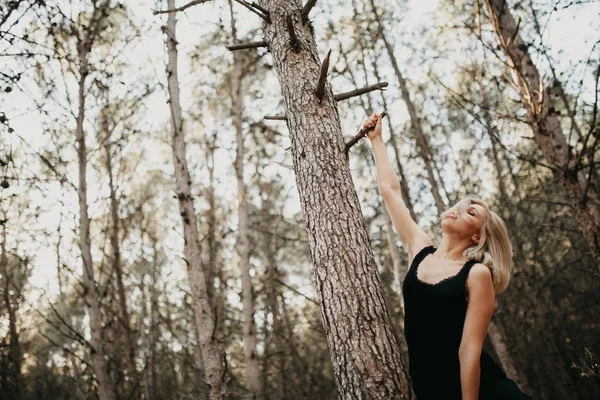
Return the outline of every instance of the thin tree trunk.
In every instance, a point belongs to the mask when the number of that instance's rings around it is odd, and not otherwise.
[[[242,76],[242,61],[240,57],[241,53],[233,51],[233,67],[231,83],[231,96],[233,116],[233,122],[236,133],[236,153],[235,166],[238,196],[238,227],[236,249],[239,257],[242,287],[243,323],[243,334],[246,374],[246,386],[249,393],[249,398],[256,399],[261,396],[262,385],[257,347],[256,326],[254,316],[255,311],[254,290],[250,270],[250,248],[248,214],[248,208],[246,190],[246,184],[244,180],[244,160],[245,154],[243,129],[242,129],[244,100]],[[234,44],[238,42],[232,0],[229,0],[230,16],[232,36]]]
[[[217,267],[217,246],[216,235],[217,223],[216,210],[214,173],[215,167],[216,133],[212,137],[208,146],[207,159],[207,166],[209,174],[209,184],[207,192],[207,200],[209,207],[207,219],[208,231],[208,254],[207,277],[207,292],[209,297],[212,301],[215,308],[220,298],[218,293],[214,293],[214,283]]]
[[[126,353],[125,357],[128,368],[124,371],[126,379],[126,386],[130,392],[128,398],[140,399],[139,380],[135,357],[135,351],[133,335],[130,316],[127,304],[127,299],[123,279],[123,272],[121,260],[119,233],[120,228],[118,211],[119,207],[113,173],[113,164],[110,140],[111,134],[105,116],[103,118],[103,127],[106,135],[104,146],[106,158],[105,162],[109,180],[111,222],[110,239],[112,254],[111,260],[113,268],[116,272],[119,306],[121,313],[119,321],[124,331],[124,336],[123,340]]]
[[[513,216],[512,203],[509,197],[504,181],[498,149],[498,143],[497,134],[494,130],[491,117],[488,111],[489,106],[481,81],[480,70],[478,69],[476,76],[479,83],[479,93],[481,97],[481,101],[486,132],[490,138],[493,158],[493,162],[496,172],[501,201],[508,215],[509,226],[513,227],[517,226]],[[505,341],[505,336],[498,325],[492,320],[488,328],[489,338],[494,350],[498,357],[504,371],[508,377],[518,383],[522,390],[528,393],[531,393],[526,377],[523,373],[519,373],[513,358]],[[517,248],[520,248],[520,239],[518,235],[513,236],[517,242]]]
[[[420,156],[423,160],[427,174],[428,179],[432,188],[432,194],[434,198],[437,209],[441,212],[445,211],[446,206],[440,194],[440,191],[434,173],[435,168],[431,152],[425,135],[423,131],[420,119],[409,93],[406,80],[400,70],[393,48],[387,38],[383,24],[378,14],[374,0],[370,0],[372,11],[375,15],[375,19],[378,25],[380,35],[383,41],[401,90],[401,95],[407,107]]]
[[[158,312],[158,301],[159,297],[157,287],[158,281],[157,277],[158,273],[158,264],[157,260],[158,254],[156,239],[152,238],[152,249],[153,253],[152,270],[152,281],[150,291],[150,330],[149,334],[150,354],[149,360],[150,366],[148,369],[149,373],[148,383],[149,391],[151,394],[151,400],[157,399],[156,393],[157,387],[156,348],[158,344],[158,338],[159,334],[158,327],[158,320],[157,316]]]
[[[102,317],[94,273],[94,268],[91,251],[90,230],[90,220],[88,215],[87,192],[87,156],[85,132],[83,128],[86,97],[86,79],[88,75],[88,63],[87,59],[89,51],[85,43],[78,44],[80,77],[78,84],[78,92],[79,106],[77,118],[77,130],[79,177],[79,236],[83,265],[83,275],[84,295],[90,318],[90,351],[91,361],[98,384],[98,395],[101,400],[115,400],[116,396],[114,385],[108,372],[108,367],[105,355],[102,327]]]
[[[315,287],[320,300],[322,318],[332,358],[340,399],[374,399],[405,398],[408,392],[408,386],[403,375],[400,351],[386,305],[378,272],[349,168],[337,110],[330,87],[326,85],[325,96],[321,102],[316,98],[315,92],[321,68],[312,29],[300,19],[301,0],[262,0],[261,5],[269,11],[271,23],[265,25],[265,39],[269,46],[282,90],[291,140],[293,163],[311,256],[315,269]],[[290,35],[286,27],[288,15],[292,18],[293,26],[299,42],[299,51],[295,52],[290,44]]]
[[[205,273],[201,255],[201,246],[199,238],[197,217],[191,194],[191,181],[186,158],[186,145],[183,131],[182,114],[180,102],[177,62],[176,19],[176,13],[169,13],[166,30],[168,54],[168,84],[170,99],[172,130],[172,144],[175,170],[176,190],[179,206],[184,228],[184,252],[186,260],[194,310],[194,314],[205,368],[205,379],[210,388],[210,399],[223,399],[226,395],[226,387],[223,382],[224,374],[222,363],[222,354],[219,348],[214,335],[216,327],[211,300],[208,296]],[[175,9],[174,0],[168,0],[169,9]]]
[[[2,225],[2,242],[0,260],[1,271],[4,282],[3,298],[9,315],[9,362],[10,364],[9,373],[12,374],[14,390],[8,390],[14,396],[15,400],[21,400],[22,384],[21,363],[22,359],[19,338],[17,318],[15,310],[16,304],[13,306],[11,299],[11,293],[16,291],[13,285],[12,278],[12,274],[9,270],[6,246],[6,220]]]
[[[586,173],[570,150],[570,147],[562,130],[558,114],[552,105],[549,92],[543,85],[538,71],[530,57],[525,44],[518,33],[517,26],[505,0],[486,0],[487,9],[493,26],[500,40],[501,46],[508,60],[513,79],[527,112],[535,139],[555,177],[562,183],[573,207],[577,212],[580,223],[580,228],[587,241],[594,258],[600,263],[600,196],[594,188],[598,185],[591,173],[594,167],[589,165],[590,174]]]
[[[394,158],[400,179],[400,182],[402,197],[413,220],[417,221],[417,218],[411,198],[408,183],[404,174],[404,170],[401,161],[400,152],[396,138],[396,133],[391,122],[391,118],[387,118],[388,129],[390,133],[390,137],[389,141],[394,152]],[[374,60],[373,65],[373,70],[376,77],[377,81],[381,81],[381,77],[379,73],[379,69],[377,64],[377,60]],[[387,101],[384,92],[381,90],[381,97],[384,108],[386,111],[388,108]]]
[[[261,242],[266,263],[267,276],[265,282],[267,312],[271,313],[272,329],[271,327],[270,341],[265,343],[265,347],[271,350],[269,356],[265,355],[265,362],[272,357],[275,359],[275,363],[278,379],[274,381],[275,391],[271,395],[272,400],[282,400],[287,398],[286,384],[287,380],[285,362],[285,345],[283,336],[284,332],[281,319],[279,312],[278,300],[280,295],[278,287],[279,274],[276,257],[276,245],[274,242],[274,236],[271,230],[276,230],[274,219],[271,213],[273,209],[273,204],[269,198],[270,194],[266,193],[267,199],[262,199],[263,193],[261,193],[261,205],[262,219],[265,227]],[[263,373],[266,376],[269,370],[266,364]]]

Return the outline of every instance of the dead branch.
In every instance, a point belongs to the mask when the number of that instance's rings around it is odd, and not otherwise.
[[[267,47],[267,43],[264,41],[258,41],[256,42],[250,42],[244,43],[228,46],[226,48],[231,51],[241,50],[254,48]]]
[[[520,26],[521,20],[521,18],[519,18],[515,28],[515,30],[511,37],[507,43],[507,46],[509,46],[514,43],[514,41],[516,38],[518,34]]]
[[[263,19],[267,22],[270,23],[270,18],[268,14],[265,14],[254,7],[250,4],[243,0],[233,0],[236,2],[240,4]]]
[[[368,132],[374,129],[374,127],[368,128],[364,128],[364,127],[360,129],[360,131],[348,142],[347,143],[345,149],[346,150],[346,154],[349,152],[350,148],[354,146],[361,139],[366,136]],[[382,119],[388,115],[389,114],[385,111],[381,113],[381,117]]]
[[[378,90],[382,90],[388,86],[388,82],[379,82],[379,83],[371,85],[361,88],[357,89],[347,92],[334,95],[334,99],[337,101],[341,101],[368,93],[372,91]]]
[[[278,115],[270,116],[268,115],[263,117],[265,118],[263,119],[268,120],[274,120],[283,121],[287,120],[287,117],[284,115]]]
[[[264,14],[268,16],[270,15],[269,11],[264,8],[257,3],[255,2],[251,2],[250,5],[255,8],[262,12]]]
[[[186,4],[177,8],[173,9],[161,10],[157,10],[153,11],[154,15],[166,13],[180,12],[185,10],[191,7],[196,5],[205,3],[213,0],[193,0]]]

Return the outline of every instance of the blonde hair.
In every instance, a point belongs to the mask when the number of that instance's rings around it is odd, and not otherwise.
[[[459,201],[455,206],[443,213],[441,217],[443,218],[450,212],[455,210],[462,214],[466,213],[469,205],[474,204],[482,206],[486,211],[486,216],[482,224],[479,243],[474,244],[463,252],[463,256],[468,259],[476,261],[487,266],[491,271],[494,290],[496,294],[500,293],[506,289],[510,281],[512,269],[512,262],[513,252],[506,225],[502,219],[494,212],[490,210],[487,204],[483,200],[474,197],[468,196]]]

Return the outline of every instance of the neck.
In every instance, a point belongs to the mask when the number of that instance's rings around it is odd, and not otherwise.
[[[435,252],[438,258],[448,259],[454,261],[464,261],[463,252],[469,247],[473,244],[469,238],[461,238],[445,235],[444,234],[440,243]]]

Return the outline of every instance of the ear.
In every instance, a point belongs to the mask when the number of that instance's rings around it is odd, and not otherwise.
[[[471,239],[474,243],[478,244],[480,239],[481,238],[477,235],[473,236]]]

